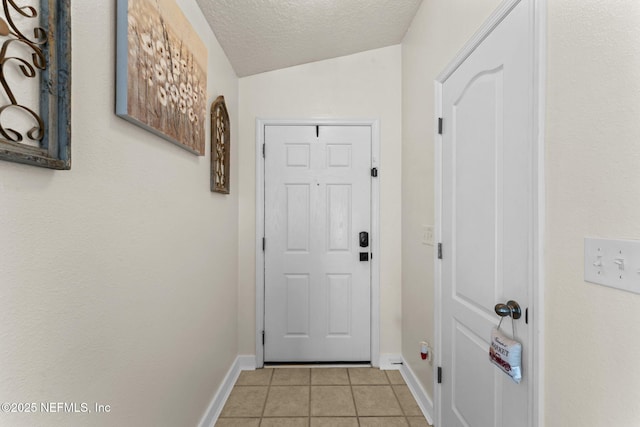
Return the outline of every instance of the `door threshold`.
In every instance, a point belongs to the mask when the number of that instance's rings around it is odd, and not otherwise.
[[[330,362],[307,362],[264,362],[264,367],[267,368],[328,368],[354,368],[358,367],[371,368],[372,366],[369,361],[364,361],[346,362],[342,361]]]

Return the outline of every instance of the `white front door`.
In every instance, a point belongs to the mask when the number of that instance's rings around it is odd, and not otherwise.
[[[526,322],[525,311],[530,307],[533,272],[534,236],[533,157],[533,43],[532,0],[522,0],[442,84],[443,131],[442,136],[442,238],[441,285],[441,347],[442,378],[440,394],[441,427],[523,427],[532,425],[530,392],[533,376],[530,360],[533,353],[531,324]],[[523,381],[518,385],[491,363],[488,354],[492,327],[500,321],[493,306],[514,299],[522,308],[522,317],[515,321],[515,336],[523,345]],[[511,336],[512,320],[506,317],[501,328]]]
[[[371,357],[370,333],[371,301],[370,246],[360,240],[360,233],[370,233],[371,215],[371,126],[277,126],[267,125],[265,129],[265,337],[264,362],[296,362],[313,361],[328,362],[351,361],[369,361]]]

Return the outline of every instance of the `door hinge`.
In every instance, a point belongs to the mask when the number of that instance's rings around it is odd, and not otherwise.
[[[316,125],[316,137],[319,138],[319,125]]]
[[[442,243],[438,243],[437,248],[437,255],[438,259],[443,259],[443,256]]]
[[[262,148],[262,152],[263,158],[265,158],[265,154],[266,148],[265,149],[266,144],[263,143]]]
[[[438,135],[442,135],[442,130],[444,126],[444,121],[441,116],[439,119],[438,117]]]
[[[266,240],[263,236],[262,241],[262,249],[264,253],[266,246]]]
[[[437,369],[437,383],[440,384],[442,383],[442,369],[443,368],[439,367]]]
[[[378,177],[378,169],[374,167],[374,168],[371,169],[371,176],[374,177]]]
[[[265,332],[263,329],[262,334],[262,344],[264,347],[265,343]]]

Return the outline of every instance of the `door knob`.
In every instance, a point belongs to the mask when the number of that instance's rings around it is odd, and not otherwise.
[[[495,311],[498,316],[503,317],[509,316],[514,319],[518,319],[521,317],[522,313],[520,306],[516,301],[511,300],[504,304],[500,303],[495,305]]]

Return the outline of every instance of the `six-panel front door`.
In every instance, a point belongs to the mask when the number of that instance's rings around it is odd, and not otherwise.
[[[444,122],[442,141],[442,232],[443,252],[441,280],[441,329],[442,381],[440,393],[440,426],[447,427],[524,427],[532,424],[530,397],[532,376],[530,360],[532,352],[531,326],[527,324],[524,313],[531,301],[534,217],[533,178],[533,70],[532,1],[521,0],[442,85],[442,102]],[[523,316],[514,324],[516,338],[523,343],[523,380],[519,385],[489,362],[490,331],[499,322],[493,306],[515,299],[522,306]],[[508,335],[512,335],[512,321],[508,317],[501,326]]]
[[[369,247],[361,247],[360,232],[369,233],[371,221],[371,128],[367,126],[269,126],[265,128],[265,335],[264,362],[311,362],[370,361],[371,305]]]

